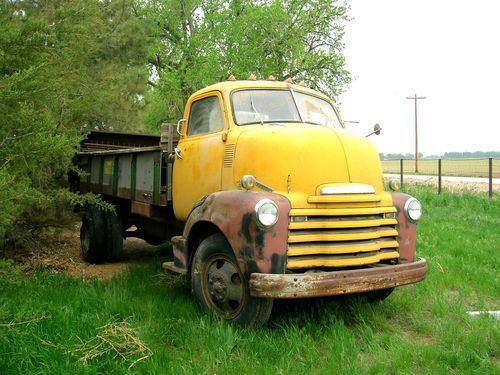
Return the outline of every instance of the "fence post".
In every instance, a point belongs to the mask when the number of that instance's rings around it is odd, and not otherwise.
[[[442,158],[438,159],[438,194],[441,194],[442,182]]]
[[[400,159],[400,181],[402,187],[403,184],[403,159]]]
[[[493,174],[493,168],[492,166],[493,162],[493,158],[489,158],[489,170],[488,174],[489,180],[489,198],[491,199],[493,195],[493,188],[492,184]]]

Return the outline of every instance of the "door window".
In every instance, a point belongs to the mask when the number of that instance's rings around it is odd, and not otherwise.
[[[189,136],[210,133],[222,130],[224,125],[222,113],[220,106],[219,101],[217,96],[209,96],[211,97],[204,98],[195,102],[191,106],[187,134]]]

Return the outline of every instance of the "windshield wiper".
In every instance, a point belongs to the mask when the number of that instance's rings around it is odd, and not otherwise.
[[[257,110],[253,102],[252,95],[250,95],[251,108],[254,113],[257,114],[260,120],[261,125],[264,125],[263,119],[261,113],[258,111]]]

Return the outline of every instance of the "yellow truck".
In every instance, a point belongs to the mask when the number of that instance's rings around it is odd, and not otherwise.
[[[328,97],[301,84],[268,80],[237,80],[232,77],[226,81],[212,85],[193,94],[186,104],[184,117],[175,125],[163,125],[161,137],[125,134],[91,133],[78,152],[77,163],[87,173],[78,182],[80,191],[97,193],[116,207],[116,213],[102,211],[90,206],[83,216],[81,231],[82,253],[92,263],[119,259],[124,237],[134,235],[153,243],[169,240],[173,243],[173,261],[163,264],[167,270],[190,275],[193,295],[203,309],[214,311],[224,319],[245,326],[261,325],[269,319],[274,299],[325,296],[365,293],[372,299],[385,299],[395,287],[421,281],[428,271],[425,259],[415,257],[416,225],[422,214],[421,204],[416,198],[394,191],[386,192],[378,153],[370,141],[347,132],[334,104]]]

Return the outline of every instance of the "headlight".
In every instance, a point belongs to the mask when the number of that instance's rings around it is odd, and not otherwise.
[[[256,204],[255,209],[256,220],[259,226],[266,228],[268,228],[276,224],[279,216],[278,213],[278,208],[276,204],[272,200],[268,199],[262,199]]]
[[[405,204],[404,209],[405,214],[411,221],[416,222],[421,218],[422,214],[422,206],[420,202],[415,198],[411,198],[407,200]]]
[[[389,186],[392,191],[399,191],[400,187],[400,181],[397,179],[391,179],[389,182]]]

